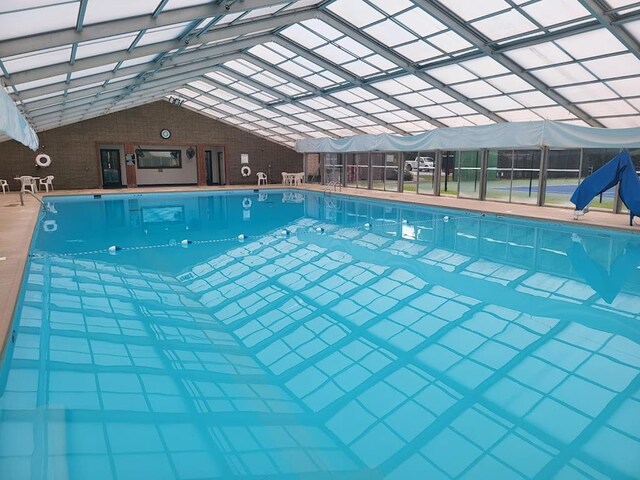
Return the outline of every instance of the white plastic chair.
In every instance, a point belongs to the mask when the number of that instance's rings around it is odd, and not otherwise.
[[[39,180],[40,187],[44,186],[46,190],[46,192],[49,192],[49,188],[50,186],[52,191],[54,190],[53,185],[53,181],[54,177],[53,175],[49,175]]]
[[[10,190],[8,182],[6,180],[0,179],[0,186],[2,189],[3,194]]]
[[[267,175],[263,172],[257,172],[258,185],[264,184],[265,186],[267,183]]]
[[[282,172],[282,183],[283,185],[287,185],[288,181],[288,175],[290,175],[286,172]]]
[[[295,175],[294,173],[293,184],[297,186],[301,184],[303,180],[304,174],[305,173],[296,173]]]
[[[33,193],[37,193],[37,186],[32,176],[21,176],[19,177],[15,178],[21,182],[21,187],[20,192],[26,192],[24,191],[29,190]]]

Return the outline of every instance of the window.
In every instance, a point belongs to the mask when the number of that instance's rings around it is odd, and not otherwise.
[[[181,154],[181,150],[142,150],[142,155],[138,155],[138,168],[141,169],[177,168],[182,168]]]

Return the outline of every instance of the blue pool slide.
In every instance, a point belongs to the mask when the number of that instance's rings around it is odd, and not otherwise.
[[[630,211],[630,225],[632,225],[634,216],[640,216],[640,180],[637,175],[628,151],[624,150],[611,160],[586,178],[577,188],[571,198],[571,202],[576,205],[576,210],[581,211],[587,206],[592,199],[619,183],[619,194],[621,199]]]

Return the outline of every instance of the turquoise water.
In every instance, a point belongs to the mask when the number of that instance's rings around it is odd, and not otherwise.
[[[382,202],[366,202],[343,196],[272,191],[56,198],[38,224],[14,326],[15,343],[10,344],[0,371],[0,478],[5,479],[404,479],[632,479],[640,476],[640,236]]]

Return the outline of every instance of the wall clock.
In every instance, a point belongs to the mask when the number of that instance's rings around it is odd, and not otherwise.
[[[171,135],[171,133],[168,129],[165,129],[161,130],[160,134],[163,139],[169,139]]]

